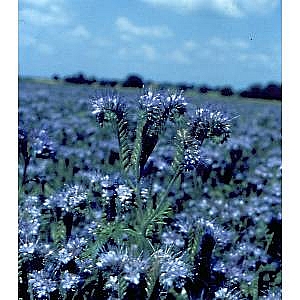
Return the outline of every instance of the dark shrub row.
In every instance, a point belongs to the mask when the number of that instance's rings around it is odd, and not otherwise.
[[[249,98],[269,99],[278,100],[282,100],[282,85],[280,84],[270,83],[264,87],[258,84],[253,85],[248,88],[248,89],[237,92],[233,91],[233,89],[229,86],[225,86],[221,88],[218,87],[214,88],[210,87],[206,85],[202,85],[198,90],[200,93],[204,94],[210,92],[217,92],[223,96],[227,96],[238,95],[242,97]]]
[[[97,81],[94,77],[90,78],[86,78],[82,73],[77,74],[79,75],[68,76],[64,78],[64,81],[69,83],[78,84],[89,84],[96,83]]]
[[[79,73],[74,75],[64,77],[63,80],[68,83],[79,84],[98,84],[101,86],[107,86],[114,87],[118,84],[120,84],[124,87],[127,87],[142,88],[144,85],[143,81],[139,76],[135,75],[129,75],[124,82],[118,82],[117,80],[113,80],[103,79],[98,80],[94,77],[87,78],[83,73]],[[54,75],[53,74],[52,79],[56,80],[60,80],[60,78],[58,75]]]
[[[240,93],[240,96],[250,98],[272,99],[278,100],[282,100],[282,87],[283,86],[272,83],[267,85],[267,86],[263,88],[262,86],[257,84],[252,86],[248,89]]]
[[[218,93],[223,96],[227,96],[238,95],[242,97],[251,98],[282,100],[282,88],[281,84],[270,83],[264,87],[258,84],[252,85],[247,89],[240,91],[234,91],[231,86],[215,87],[211,87],[204,84],[197,87],[191,84],[183,83],[174,84],[170,83],[164,83],[144,82],[142,78],[138,75],[128,75],[124,81],[112,80],[104,79],[98,80],[94,77],[88,78],[82,73],[75,74],[77,75],[68,76],[63,79],[66,82],[76,84],[98,84],[101,86],[107,86],[114,87],[118,84],[124,87],[141,88],[145,85],[152,84],[156,85],[162,88],[166,88],[175,87],[179,89],[184,91],[189,90],[195,90],[202,94],[205,94],[210,92],[214,92]],[[60,79],[58,75],[54,75],[52,79],[56,80]]]

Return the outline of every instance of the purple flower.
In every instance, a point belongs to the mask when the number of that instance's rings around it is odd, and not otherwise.
[[[197,108],[190,124],[191,131],[191,135],[202,144],[205,139],[210,138],[215,139],[222,143],[226,141],[229,137],[231,132],[231,122],[233,118],[231,118],[218,110],[212,110],[209,108]]]
[[[170,247],[164,251],[160,249],[153,254],[153,258],[158,260],[160,264],[160,275],[159,280],[164,289],[168,290],[173,287],[179,288],[183,287],[187,279],[190,275],[190,271],[188,266],[185,262],[182,256],[177,256],[170,252]]]
[[[29,273],[28,275],[29,281],[28,279],[29,285],[33,290],[38,299],[46,297],[48,298],[50,293],[56,290],[57,288],[57,283],[50,278],[49,279],[49,274],[43,270],[39,271],[33,271],[33,273]]]
[[[92,98],[91,100],[92,110],[93,108],[92,113],[95,115],[98,122],[101,127],[102,127],[105,121],[112,121],[116,116],[118,120],[119,120],[125,116],[126,112],[126,106],[124,102],[122,100],[117,94],[114,94],[110,95],[108,94],[104,96],[97,96]]]
[[[69,273],[69,272],[67,269],[62,275],[61,279],[61,283],[60,283],[62,288],[67,290],[72,289],[72,290],[77,288],[76,287],[80,280],[80,276],[75,274]]]

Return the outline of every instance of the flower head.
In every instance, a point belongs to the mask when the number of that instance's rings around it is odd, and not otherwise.
[[[111,275],[117,275],[122,272],[124,274],[124,278],[129,282],[138,285],[142,274],[146,273],[146,270],[148,266],[148,261],[144,259],[140,254],[137,258],[135,255],[128,253],[127,249],[120,248],[120,249],[116,248],[116,249],[101,253],[96,264],[99,269],[109,271]]]
[[[121,251],[109,250],[108,252],[104,252],[99,255],[98,262],[95,264],[101,269],[105,269],[103,270],[110,269],[114,274],[118,274],[123,268],[124,263],[128,260],[128,256],[127,253],[117,253]]]
[[[175,162],[180,164],[182,168],[186,171],[190,171],[194,169],[199,169],[206,166],[207,164],[206,160],[205,160],[201,151],[200,146],[193,136],[192,136],[187,128],[177,130],[176,142],[177,144],[177,153],[174,160],[174,165]]]
[[[203,155],[200,149],[197,145],[193,145],[192,147],[186,149],[184,155],[183,165],[185,170],[188,171],[190,171],[194,169],[200,169],[204,167],[207,167],[207,162],[203,157]]]
[[[146,112],[148,121],[154,125],[156,125],[157,122],[164,121],[168,118],[171,120],[173,120],[177,112],[179,114],[184,114],[186,111],[186,104],[185,99],[182,92],[175,92],[173,93],[164,91],[154,92],[149,88],[140,98],[139,103],[142,110]]]
[[[238,290],[232,289],[230,289],[226,287],[223,287],[221,288],[215,292],[215,299],[218,300],[236,300],[241,299],[241,294]]]
[[[124,271],[125,275],[124,278],[128,281],[134,284],[138,285],[140,281],[141,275],[142,274],[146,273],[146,270],[148,266],[148,262],[145,260],[140,256],[136,258],[131,256],[129,256],[129,258],[127,262],[125,263],[124,267]]]
[[[49,279],[49,274],[43,270],[39,270],[41,271],[33,271],[33,273],[29,273],[29,284],[32,288],[38,299],[45,298],[46,296],[48,300],[48,298],[50,293],[56,290],[57,288],[57,283],[50,278]]]
[[[75,274],[69,273],[69,271],[67,270],[62,274],[61,283],[62,288],[67,290],[71,289],[75,289],[80,280],[80,276]]]
[[[98,96],[91,98],[92,112],[95,116],[96,114],[96,118],[100,126],[102,127],[105,121],[112,121],[116,116],[118,120],[119,119],[123,118],[126,113],[126,106],[124,102],[122,100],[117,94],[113,94],[111,95],[107,94],[106,96]]]
[[[160,275],[159,280],[164,289],[168,290],[173,287],[179,288],[183,287],[187,279],[190,275],[190,271],[187,265],[184,261],[182,256],[178,256],[171,253],[169,248],[165,251],[161,250],[161,249],[154,253],[154,257],[160,262]]]
[[[207,138],[211,138],[216,139],[222,143],[226,141],[229,137],[231,132],[231,122],[232,118],[231,118],[225,114],[218,110],[213,110],[209,108],[196,108],[195,114],[191,123],[190,122],[192,136],[201,143]]]

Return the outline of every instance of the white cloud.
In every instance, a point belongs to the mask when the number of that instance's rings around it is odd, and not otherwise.
[[[30,47],[35,50],[36,50],[42,54],[44,54],[49,55],[54,53],[54,51],[53,47],[48,44],[41,42],[36,38],[35,37],[24,35],[20,40],[20,46],[29,47]]]
[[[131,58],[135,58],[151,61],[158,59],[159,55],[156,49],[152,45],[146,44],[142,44],[141,46],[137,47],[131,46],[121,47],[118,51],[118,55],[121,57],[126,59]]]
[[[92,39],[92,44],[97,47],[105,47],[113,45],[111,44],[113,43],[109,40],[101,37],[97,37]]]
[[[156,60],[158,57],[157,51],[156,50],[153,46],[146,44],[145,44],[141,46],[141,50],[146,58],[151,61]]]
[[[69,18],[68,17],[59,7],[55,6],[51,6],[47,11],[40,10],[35,8],[25,8],[20,11],[19,14],[20,19],[24,21],[26,23],[30,23],[34,25],[43,26],[64,25],[68,23],[69,22]]]
[[[20,37],[19,41],[20,45],[27,47],[36,46],[37,44],[37,39],[33,37],[24,35],[20,35]]]
[[[169,37],[173,35],[172,31],[166,26],[163,25],[159,26],[139,26],[132,23],[128,18],[124,17],[118,17],[115,23],[118,29],[122,34],[121,37],[126,40],[130,39],[133,36],[142,36],[149,37],[162,38]]]
[[[82,25],[78,25],[71,31],[71,35],[76,38],[83,39],[89,39],[91,36],[90,32]]]
[[[52,1],[50,0],[20,0],[19,2],[22,4],[26,4],[36,6],[43,6],[47,5]]]
[[[39,52],[41,52],[43,54],[50,55],[54,53],[54,51],[53,47],[50,46],[50,45],[43,43],[39,43],[37,48]]]
[[[203,0],[145,0],[140,0],[155,6],[161,6],[173,9],[179,12],[187,13],[192,12],[196,10],[207,9],[212,10],[225,15],[233,17],[241,17],[250,13],[262,13],[267,12],[277,6],[280,0],[209,0],[211,1]]]
[[[244,40],[240,39],[234,39],[232,42],[232,43],[235,48],[244,49],[248,49],[250,46],[248,42]]]
[[[242,10],[249,12],[256,12],[265,13],[269,11],[271,9],[273,9],[279,5],[280,1],[281,0],[239,0],[239,6],[240,6]]]
[[[165,6],[165,7],[177,10],[179,12],[192,12],[196,10],[204,9],[208,9],[217,11],[227,15],[234,16],[241,16],[242,14],[237,4],[237,1],[233,0],[209,0],[211,1],[203,0],[175,0],[171,1],[167,0],[141,0],[141,1],[157,6]]]
[[[62,0],[20,0],[20,3],[22,3],[35,6],[45,6],[55,3],[59,3],[64,1]]]
[[[239,7],[237,3],[238,3],[238,1],[232,0],[211,0],[211,8],[214,9],[219,12],[224,14],[225,15],[235,17],[240,17],[244,15],[244,13]]]
[[[19,12],[19,19],[23,21],[24,24],[29,23],[34,25],[43,26],[64,25],[69,23],[70,19],[68,14],[66,14],[66,10],[63,5],[63,0],[20,0],[20,2],[23,6]]]
[[[214,47],[215,48],[225,50],[241,50],[248,49],[249,47],[249,43],[245,40],[239,38],[233,39],[226,39],[218,37],[213,37],[208,41],[209,45]]]
[[[204,1],[205,0],[175,0],[171,1],[167,0],[141,0],[144,2],[157,6],[163,6],[173,8],[177,10],[191,11],[200,6]]]
[[[190,40],[188,40],[183,43],[183,48],[187,51],[191,51],[195,50],[199,47],[198,43],[194,42],[196,41]]]
[[[271,58],[269,55],[262,53],[242,53],[244,54],[240,54],[237,58],[240,62],[245,62],[249,64],[262,63],[268,65],[270,62],[271,64]]]
[[[168,55],[168,58],[172,60],[174,62],[180,64],[186,65],[191,63],[191,61],[187,55],[182,51],[178,49],[176,49]]]
[[[217,37],[213,37],[209,40],[209,44],[212,46],[219,48],[223,48],[228,46],[228,42],[223,39],[224,38]]]

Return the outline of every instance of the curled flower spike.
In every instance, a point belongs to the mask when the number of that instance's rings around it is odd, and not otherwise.
[[[178,114],[183,115],[186,111],[186,106],[187,104],[182,91],[178,92],[174,92],[173,94],[169,94],[166,99],[165,104],[165,108],[171,112],[170,117],[170,119],[172,122],[175,116],[174,112],[175,110]]]
[[[57,288],[57,283],[51,279],[49,278],[49,274],[43,270],[39,271],[33,271],[33,273],[29,273],[29,284],[32,288],[38,300],[39,299],[48,299],[50,293],[56,290]]]
[[[205,138],[211,138],[215,139],[221,143],[225,142],[230,136],[231,130],[231,124],[232,118],[224,114],[220,111],[216,110],[214,111],[208,108],[197,108],[195,112],[195,116],[190,124],[191,128],[191,135],[200,142],[201,145]]]
[[[148,266],[148,261],[142,258],[142,254],[136,257],[128,253],[126,249],[117,249],[113,250],[110,250],[106,252],[101,253],[96,264],[100,270],[109,271],[111,275],[117,275],[123,272],[125,280],[134,284],[139,284],[141,274],[145,274]]]
[[[140,95],[139,103],[141,108],[145,110],[150,110],[154,108],[160,109],[162,107],[163,99],[163,95],[160,93],[155,93],[150,89],[146,91],[145,92],[141,97]]]
[[[186,102],[184,97],[183,92],[174,92],[174,93],[163,91],[158,92],[154,92],[149,88],[140,98],[139,102],[141,109],[147,112],[148,121],[155,123],[158,116],[161,121],[170,118],[172,121],[176,113],[180,114],[184,114],[186,111]]]
[[[69,273],[69,271],[67,270],[62,274],[61,283],[61,287],[66,290],[73,289],[74,291],[76,287],[80,280],[80,276],[79,276],[75,274]]]
[[[128,255],[127,253],[123,253],[113,250],[109,250],[109,251],[101,253],[99,256],[98,261],[96,264],[99,269],[106,270],[110,270],[112,273],[117,274],[123,269],[124,264],[128,259]]]
[[[159,260],[160,264],[160,275],[159,280],[164,289],[168,290],[173,287],[178,288],[182,288],[186,282],[186,280],[190,275],[190,271],[188,265],[184,261],[183,256],[178,256],[172,253],[169,248],[164,251],[161,249],[154,253],[154,257]]]
[[[183,165],[185,171],[190,171],[194,169],[199,170],[199,169],[207,167],[207,163],[204,158],[203,160],[202,154],[199,147],[195,146],[189,148],[185,150],[184,156]]]
[[[95,115],[98,122],[101,127],[102,127],[105,121],[112,121],[116,116],[118,120],[122,118],[123,118],[126,113],[126,106],[118,95],[114,94],[113,95],[99,96],[101,97],[96,96],[91,99],[91,104],[93,109],[92,112]]]
[[[125,280],[134,284],[137,285],[139,284],[141,278],[141,274],[145,274],[147,270],[148,264],[149,263],[145,260],[140,256],[136,258],[134,257],[129,257],[129,260],[125,263],[124,268],[124,276]]]
[[[194,169],[198,170],[207,166],[208,164],[204,158],[200,149],[200,146],[193,136],[190,133],[188,129],[181,129],[177,131],[177,135],[175,139],[177,148],[177,153],[174,159],[173,165],[180,165],[182,170],[186,171],[190,171]]]

